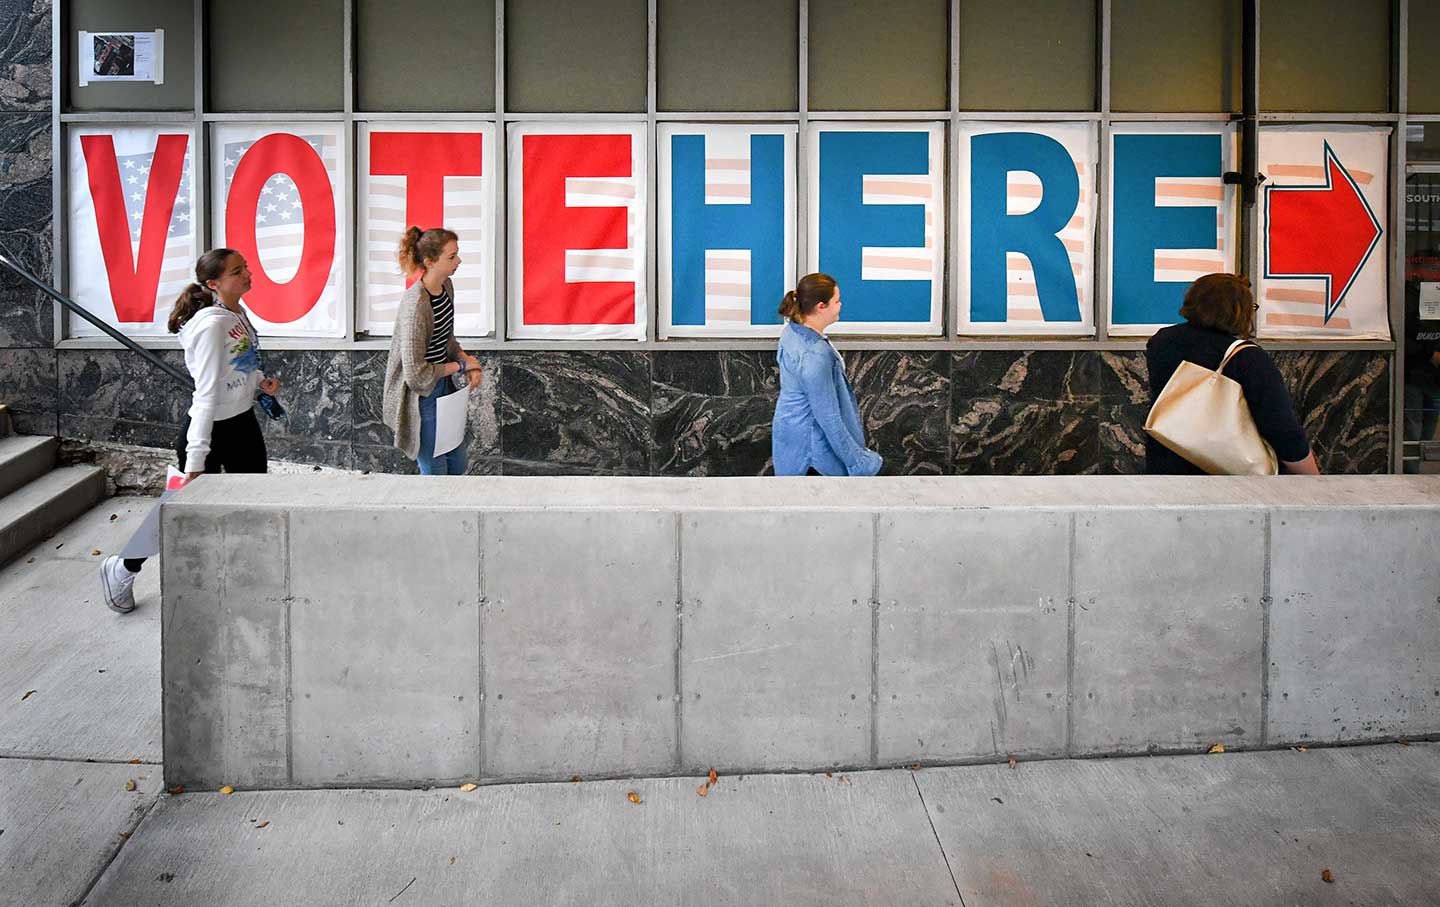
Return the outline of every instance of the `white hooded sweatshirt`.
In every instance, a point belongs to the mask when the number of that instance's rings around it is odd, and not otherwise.
[[[202,471],[211,446],[213,422],[235,417],[251,409],[264,376],[259,367],[257,333],[244,312],[236,314],[219,303],[197,311],[178,333],[184,351],[186,366],[195,383],[189,414],[190,421],[186,439],[186,473]]]

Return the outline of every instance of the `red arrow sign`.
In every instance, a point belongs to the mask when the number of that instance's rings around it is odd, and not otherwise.
[[[1384,232],[1363,194],[1327,142],[1324,147],[1326,181],[1323,185],[1301,186],[1271,186],[1266,188],[1265,273],[1266,279],[1321,278],[1326,282],[1325,322],[1334,314]]]

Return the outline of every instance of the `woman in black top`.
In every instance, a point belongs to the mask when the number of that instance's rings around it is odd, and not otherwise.
[[[1227,348],[1238,338],[1254,338],[1257,307],[1247,277],[1230,274],[1209,274],[1197,280],[1187,291],[1179,313],[1187,321],[1159,330],[1147,343],[1147,359],[1152,405],[1183,360],[1212,370],[1218,367]],[[1225,375],[1239,383],[1261,436],[1274,448],[1283,473],[1319,475],[1318,466],[1279,372],[1268,354],[1257,346],[1246,346],[1237,351],[1226,366]],[[1146,437],[1146,474],[1205,474],[1201,469],[1152,438]]]

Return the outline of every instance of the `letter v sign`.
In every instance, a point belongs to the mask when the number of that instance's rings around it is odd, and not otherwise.
[[[138,254],[132,254],[131,231],[112,135],[97,134],[80,136],[96,219],[98,234],[117,320],[122,323],[149,323],[153,321],[157,290],[162,266],[166,241],[183,172],[184,159],[189,136],[184,134],[159,135],[147,182]]]

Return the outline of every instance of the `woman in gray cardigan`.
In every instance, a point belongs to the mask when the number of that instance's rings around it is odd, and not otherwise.
[[[478,360],[463,351],[454,337],[454,292],[450,277],[460,265],[457,234],[442,227],[423,231],[413,226],[402,236],[398,257],[403,273],[420,275],[401,297],[386,368],[382,413],[385,424],[395,432],[395,446],[416,460],[421,475],[463,475],[465,471],[465,443],[440,456],[434,455],[437,399],[457,390],[451,376],[464,370],[471,392],[479,386],[483,375]]]

